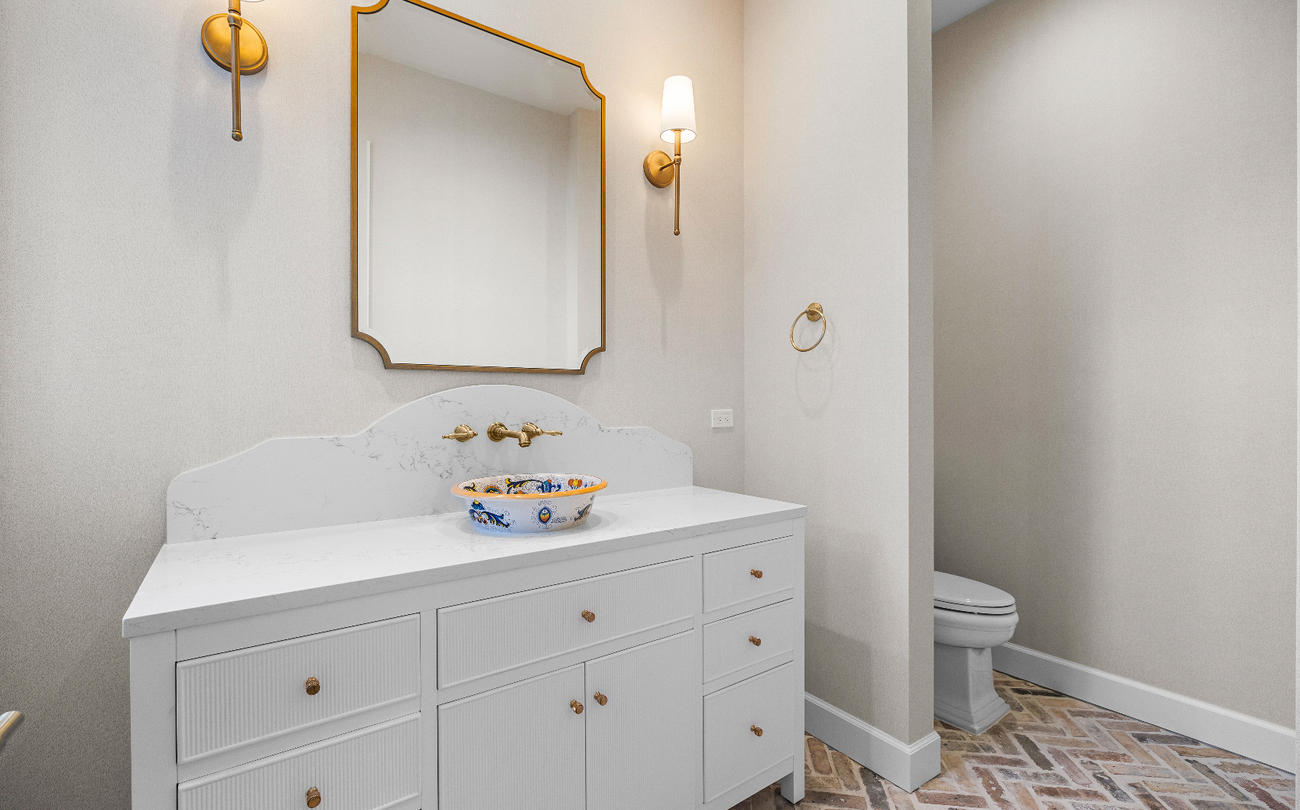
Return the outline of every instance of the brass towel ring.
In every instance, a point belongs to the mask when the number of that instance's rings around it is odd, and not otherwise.
[[[807,352],[817,347],[825,337],[829,320],[819,303],[812,303],[794,319],[790,332],[790,341],[793,348],[800,352]],[[823,329],[821,336],[810,346],[802,348],[795,343],[794,336],[794,330],[798,323],[799,319],[805,317],[811,322],[822,321]]]

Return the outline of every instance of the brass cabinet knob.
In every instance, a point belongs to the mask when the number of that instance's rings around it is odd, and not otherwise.
[[[594,698],[599,705],[604,706],[608,703],[608,697],[599,692],[594,693]]]
[[[762,570],[756,569],[751,569],[750,574],[754,577],[760,579],[764,576]]]
[[[761,646],[761,638],[756,637],[751,635],[749,638],[749,642],[755,646]]]
[[[756,736],[761,737],[763,734],[763,729],[755,725],[751,725],[751,730]]]
[[[571,700],[570,707],[575,714],[582,714],[584,710],[583,704],[576,700]]]
[[[594,622],[595,618],[595,614],[588,610],[584,610],[581,614],[582,618],[589,623]]]
[[[321,688],[321,685],[319,681],[316,677],[309,677],[305,683],[305,690],[308,695],[315,695],[319,693]]]
[[[320,805],[322,799],[320,792],[316,787],[311,787],[306,793],[306,803],[309,808],[315,808]]]

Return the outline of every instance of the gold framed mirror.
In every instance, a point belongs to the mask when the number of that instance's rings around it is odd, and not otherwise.
[[[418,0],[382,0],[374,6],[352,8],[352,335],[373,345],[388,368],[584,374],[589,359],[605,349],[605,97],[592,86],[581,63]]]

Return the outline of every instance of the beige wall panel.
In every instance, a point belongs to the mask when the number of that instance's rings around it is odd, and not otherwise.
[[[451,10],[585,63],[593,85],[607,95],[608,351],[593,358],[584,377],[385,370],[374,348],[350,337],[350,6],[345,0],[275,0],[244,7],[269,41],[268,69],[244,80],[244,142],[230,140],[229,77],[200,51],[199,24],[222,4],[144,0],[107,10],[76,3],[19,4],[7,9],[0,35],[0,323],[0,555],[7,584],[0,597],[0,704],[29,714],[22,732],[4,752],[0,792],[25,808],[126,807],[129,799],[127,653],[118,622],[163,538],[163,492],[172,476],[280,435],[332,435],[360,430],[391,409],[434,391],[475,383],[527,384],[570,399],[608,425],[649,425],[693,447],[697,484],[735,490],[744,486],[741,431],[708,429],[708,409],[732,406],[742,426],[742,7],[738,0],[646,4],[629,0],[462,0]],[[641,158],[657,147],[662,79],[678,72],[694,78],[700,136],[686,147],[681,238],[672,237],[672,194],[645,183]]]
[[[1017,597],[1021,619],[1014,643],[1287,726],[1294,722],[1296,495],[1296,119],[1294,2],[1195,0],[999,0],[934,36],[936,568],[992,583]]]
[[[898,739],[911,742],[932,730],[911,708],[930,702],[925,675],[931,640],[928,595],[925,622],[915,616],[914,582],[928,588],[930,537],[924,534],[925,514],[913,514],[912,456],[929,425],[912,425],[913,408],[924,418],[926,378],[912,364],[911,351],[926,351],[913,335],[912,270],[928,275],[926,258],[912,253],[910,200],[911,99],[926,95],[929,83],[909,65],[909,12],[907,3],[748,1],[745,7],[745,294],[746,486],[749,493],[810,504],[807,528],[807,691]],[[832,324],[820,347],[798,354],[788,342],[792,319],[813,301],[823,304]],[[817,337],[821,326],[802,323],[796,334],[805,345]]]

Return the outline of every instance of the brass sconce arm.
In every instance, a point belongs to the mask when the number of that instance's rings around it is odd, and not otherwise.
[[[674,154],[671,158],[662,151],[651,152],[643,162],[643,170],[648,181],[657,188],[664,188],[670,184],[674,185],[674,235],[680,235],[680,177],[682,160],[681,156],[682,130],[674,130]]]
[[[673,166],[674,164],[674,193],[675,197],[674,206],[674,235],[680,235],[680,188],[681,162],[681,139],[682,135],[681,130],[674,130],[675,140]]]
[[[231,72],[232,123],[231,138],[236,141],[242,141],[240,74],[253,74],[262,70],[267,63],[268,53],[265,39],[257,28],[243,18],[241,12],[241,0],[229,0],[227,13],[210,16],[205,22],[201,31],[201,39],[205,52],[216,64]]]
[[[230,0],[230,6],[227,16],[228,23],[230,28],[230,57],[232,84],[232,139],[236,141],[242,140],[240,69],[239,60],[240,33],[243,25],[243,19],[240,13],[240,0]]]

